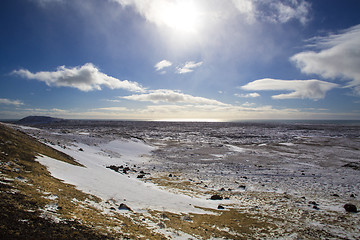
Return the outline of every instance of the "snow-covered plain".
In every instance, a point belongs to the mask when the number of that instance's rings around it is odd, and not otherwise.
[[[351,203],[360,208],[360,125],[320,124],[246,123],[182,123],[99,121],[74,121],[63,125],[51,124],[40,129],[26,128],[22,129],[55,148],[72,156],[87,168],[77,167],[44,157],[38,159],[42,164],[46,165],[54,176],[76,185],[79,189],[101,197],[104,201],[112,199],[119,203],[125,203],[136,211],[151,209],[179,212],[204,212],[195,206],[216,209],[219,203],[228,208],[235,208],[250,213],[254,211],[284,220],[284,228],[303,229],[304,233],[309,228],[324,231],[330,235],[348,239],[360,239],[359,214],[347,214],[343,207],[345,203]],[[166,177],[171,173],[173,177],[165,179],[162,183],[188,183],[185,189],[174,189],[155,185],[149,178]],[[111,165],[128,167],[137,171],[126,174],[119,173],[105,167]],[[215,201],[209,200],[211,192],[225,196],[229,196],[230,200]],[[147,173],[143,179],[137,179],[140,170]],[[296,239],[298,235],[290,234],[288,239]]]

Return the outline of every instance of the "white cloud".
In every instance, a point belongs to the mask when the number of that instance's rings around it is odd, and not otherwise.
[[[246,98],[253,98],[260,97],[260,94],[255,92],[256,93],[241,94],[233,94],[237,97]]]
[[[11,73],[25,78],[38,80],[44,82],[49,86],[66,87],[71,87],[76,88],[82,91],[101,90],[101,86],[105,86],[111,89],[123,89],[134,92],[144,92],[145,90],[140,84],[126,80],[121,81],[113,77],[107,75],[99,71],[100,70],[91,63],[87,63],[82,66],[70,68],[66,68],[65,66],[61,66],[57,68],[57,71],[52,72],[44,71],[33,73],[25,69],[16,70]]]
[[[255,21],[256,9],[254,2],[255,1],[249,0],[232,0],[233,3],[237,10],[242,14],[244,14],[249,22],[253,22]]]
[[[240,88],[245,90],[258,91],[264,90],[291,91],[290,93],[285,94],[281,94],[272,96],[272,98],[277,99],[298,99],[298,98],[302,99],[306,98],[315,100],[324,98],[326,93],[330,90],[339,86],[338,84],[332,83],[327,82],[314,79],[310,80],[282,80],[266,78],[264,79],[256,80],[245,85]]]
[[[259,20],[265,20],[275,22],[284,23],[294,19],[298,20],[303,24],[307,22],[309,17],[309,12],[311,5],[305,0],[275,0],[271,1],[255,0],[230,0],[226,1],[220,0],[214,0],[209,3],[209,0],[188,0],[184,1],[176,0],[112,0],[125,7],[132,6],[136,12],[146,19],[146,20],[159,26],[166,26],[172,28],[179,28],[179,25],[191,28],[191,25],[197,25],[201,18],[203,22],[207,22],[215,16],[221,16],[228,15],[235,8],[238,13],[244,16],[249,23]]]
[[[227,105],[223,103],[216,100],[204,98],[202,97],[197,97],[179,92],[180,91],[176,91],[164,89],[159,89],[157,90],[153,90],[148,93],[143,94],[133,95],[122,97],[122,98],[130,100],[139,101],[148,101],[156,103],[162,102],[173,103],[182,103],[201,104],[222,105]]]
[[[177,120],[182,119],[229,120],[252,119],[359,119],[360,112],[354,112],[336,113],[330,112],[326,109],[305,109],[275,108],[271,106],[255,106],[250,103],[245,103],[241,106],[210,104],[171,104],[167,103],[163,104],[149,105],[138,108],[129,108],[124,106],[89,109],[83,109],[80,111],[77,109],[45,109],[35,108],[23,109],[13,108],[12,110],[0,111],[0,115],[10,119],[19,119],[26,116],[33,115],[45,115],[63,118],[74,119],[142,119],[146,120],[167,119]]]
[[[180,30],[184,32],[190,32],[194,30],[199,24],[201,16],[201,10],[198,9],[198,1],[190,0],[183,1],[177,0],[112,0],[124,7],[133,7],[136,12],[143,17],[149,22],[153,23],[161,27],[167,27],[171,29]]]
[[[176,73],[181,74],[192,72],[195,70],[193,69],[199,67],[204,63],[201,61],[196,63],[196,62],[193,61],[189,61],[185,63],[181,68],[179,65],[176,69]]]
[[[163,69],[164,68],[169,67],[173,64],[169,61],[167,60],[163,60],[161,61],[156,64],[155,64],[154,68],[155,66],[156,71],[159,71]]]
[[[274,10],[273,17],[272,15],[273,20],[283,23],[285,23],[293,19],[297,19],[298,20],[303,24],[304,24],[309,20],[308,17],[309,10],[311,5],[307,2],[303,0],[297,1],[299,0],[290,0],[282,2],[280,1],[274,2],[271,4]]]
[[[338,77],[350,80],[346,87],[352,87],[356,94],[360,96],[360,25],[357,25],[344,31],[340,34],[332,35],[325,37],[313,38],[314,43],[310,45],[321,49],[318,52],[310,51],[301,52],[291,57],[290,60],[293,61],[302,72],[308,74],[317,74],[325,78],[333,79]]]
[[[277,0],[273,1],[251,0],[232,0],[234,5],[240,13],[246,16],[247,20],[251,23],[257,20],[267,20],[273,22],[281,23],[285,23],[291,20],[295,19],[299,21],[304,25],[309,19],[309,13],[311,6],[307,1],[303,0],[289,0],[281,1]]]
[[[4,98],[0,98],[0,104],[11,105],[13,105],[18,106],[23,105],[25,104],[21,101],[17,100],[12,100]]]
[[[102,108],[97,108],[92,110],[101,111],[117,111],[124,112],[122,111],[127,111],[129,110],[125,107],[106,107]]]
[[[257,104],[253,103],[246,102],[241,105],[245,107],[250,107],[255,105]]]

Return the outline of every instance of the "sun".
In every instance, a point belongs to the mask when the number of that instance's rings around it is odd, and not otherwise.
[[[195,1],[181,0],[177,0],[179,1],[172,2],[168,4],[159,12],[159,16],[163,24],[172,29],[173,30],[186,33],[193,33],[197,32],[200,26],[200,19],[201,15],[198,7],[195,3]]]

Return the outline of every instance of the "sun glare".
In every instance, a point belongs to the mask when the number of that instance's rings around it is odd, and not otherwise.
[[[188,1],[185,0],[181,1],[177,1],[173,3],[168,5],[159,13],[161,19],[165,25],[169,27],[173,30],[184,32],[194,33],[198,30],[200,23],[200,13],[197,5],[195,5],[194,1]]]
[[[163,119],[159,119],[151,120],[151,121],[168,122],[221,122],[224,120],[216,119],[211,119],[195,118],[194,119],[188,118],[176,118],[170,119],[167,118]]]

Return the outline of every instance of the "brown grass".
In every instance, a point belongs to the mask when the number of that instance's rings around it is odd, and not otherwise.
[[[72,185],[63,183],[62,181],[51,176],[46,167],[35,161],[36,155],[41,154],[75,165],[80,165],[70,157],[41,143],[21,132],[12,129],[0,123],[0,232],[0,239],[100,239],[137,238],[141,239],[140,235],[153,239],[163,239],[162,235],[154,233],[145,226],[137,223],[130,218],[115,212],[111,215],[103,214],[101,210],[91,206],[91,202],[96,203],[101,201],[96,197],[79,191]],[[49,211],[44,210],[49,203],[55,206],[55,210]],[[54,218],[60,219],[60,222],[54,222]]]

